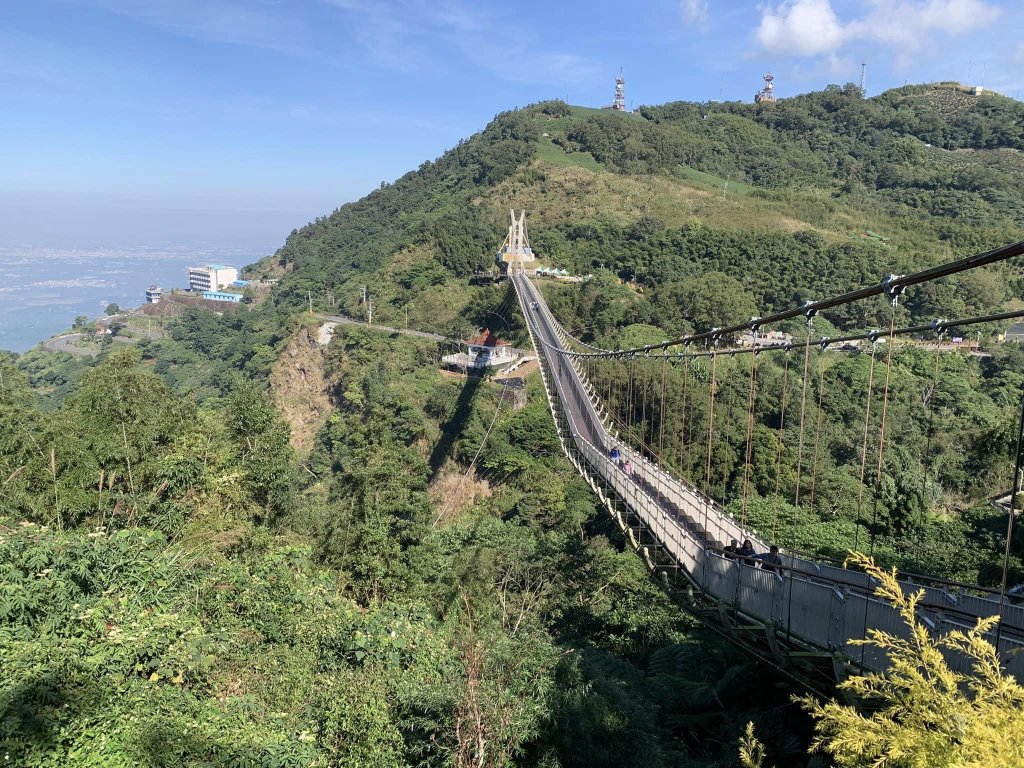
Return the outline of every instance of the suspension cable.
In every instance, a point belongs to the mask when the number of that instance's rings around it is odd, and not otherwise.
[[[1003,616],[1008,584],[1009,566],[1014,529],[1014,518],[1016,510],[1016,502],[1020,489],[1022,469],[1022,441],[1024,441],[1024,388],[1022,388],[1021,410],[1017,433],[1013,479],[1011,484],[1008,514],[1006,542],[1002,567],[1002,574],[1000,592],[1000,607],[999,614],[1000,620],[996,628],[995,648],[999,648]]]
[[[808,316],[808,329],[805,341],[801,404],[799,422],[798,456],[794,506],[799,507],[801,481],[802,477],[802,464],[806,403],[806,399],[808,380],[809,352],[810,346],[810,328],[812,320]]]
[[[816,480],[819,458],[819,437],[821,428],[822,416],[822,400],[824,388],[823,375],[824,377],[823,355],[818,355],[818,366],[819,372],[817,410],[813,452],[811,486],[809,501],[810,507],[813,511],[814,507],[816,484]]]
[[[665,426],[666,379],[668,358],[664,357],[662,364],[661,394],[659,412],[659,449],[658,454],[659,462],[664,463],[664,448]]]
[[[864,423],[859,487],[858,492],[857,520],[855,526],[855,538],[854,549],[857,550],[859,546],[860,523],[863,518],[863,498],[865,486],[866,464],[873,386],[873,378],[876,359],[877,344],[873,341],[871,347],[871,352],[866,392],[865,416]]]
[[[986,323],[999,322],[1024,318],[1024,309],[960,319],[935,319],[928,323],[909,326],[894,329],[894,335],[922,334]],[[814,340],[815,344],[825,348],[845,344],[873,340],[878,334],[877,329],[835,337],[824,337]],[[637,347],[637,351],[625,350],[590,353],[581,353],[555,347],[546,342],[541,342],[559,355],[574,357],[624,357],[652,351],[657,345],[648,350]],[[690,352],[666,352],[667,355],[675,358],[692,357],[709,357],[713,354],[726,354],[735,355],[752,353],[754,347],[731,347],[714,351]],[[797,339],[790,342],[757,346],[758,352],[781,351],[800,348],[805,344],[805,339]],[[726,338],[723,332],[719,334],[716,339]]]
[[[708,416],[708,431],[707,454],[705,472],[705,483],[708,495],[711,495],[711,473],[714,408],[716,393],[716,380],[717,354],[712,357],[712,371],[710,387],[709,407]]]
[[[949,262],[908,275],[890,275],[879,283],[819,301],[807,301],[801,306],[788,309],[765,317],[753,318],[750,321],[645,346],[616,351],[604,350],[595,354],[639,353],[668,348],[690,342],[716,340],[762,326],[780,322],[800,316],[817,314],[824,310],[888,293],[901,292],[909,287],[983,266],[1003,261],[1024,254],[1024,241],[1019,241],[989,251]]]
[[[869,555],[874,555],[875,531],[877,525],[877,511],[880,492],[883,466],[887,418],[887,411],[894,342],[892,332],[894,325],[897,298],[893,298],[892,311],[890,322],[890,331],[887,344],[886,357],[886,370],[879,430],[879,436],[872,519],[872,526]]]
[[[780,490],[782,457],[784,448],[785,422],[786,407],[788,390],[788,375],[790,359],[790,351],[786,350],[785,357],[782,390],[780,420],[778,432],[778,442],[775,485],[774,494],[778,498]],[[773,502],[772,541],[777,540],[778,504]]]
[[[748,489],[752,455],[752,441],[754,422],[754,412],[757,369],[756,363],[757,353],[750,355],[750,379],[748,401],[746,443],[741,512],[741,527],[746,528],[746,520],[748,497]]]
[[[648,385],[648,365],[649,359],[647,355],[643,355],[642,395],[642,402],[640,428],[640,447],[641,457],[645,452],[650,454],[647,438],[647,429],[648,425],[647,416],[647,409],[648,399],[647,395]]]
[[[928,509],[928,477],[931,467],[931,447],[935,426],[935,412],[934,402],[937,391],[940,359],[941,333],[936,337],[935,353],[933,363],[931,391],[923,401],[927,412],[928,426],[925,451],[923,461],[923,475],[921,497],[922,506],[918,532],[918,545],[922,547]]]
[[[681,476],[685,478],[687,474],[688,454],[687,429],[689,424],[687,405],[687,393],[691,359],[687,357],[684,361],[684,371],[681,410],[681,417],[682,421],[680,431],[680,470]]]
[[[627,383],[626,406],[626,434],[629,435],[629,439],[633,439],[633,376],[635,357],[630,357],[626,363],[626,379]]]
[[[884,457],[884,444],[887,410],[893,348],[893,332],[897,302],[897,296],[893,296],[889,331],[886,354],[886,371],[879,431],[879,438],[876,474],[873,491],[873,504],[871,524],[869,535],[869,557],[873,557],[875,547],[877,524],[877,515],[880,493],[881,479]],[[867,620],[869,601],[865,599],[863,619],[865,636],[867,632]],[[864,661],[866,648],[862,647],[861,652],[861,665]]]

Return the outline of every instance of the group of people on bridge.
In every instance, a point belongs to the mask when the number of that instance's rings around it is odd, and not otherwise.
[[[736,560],[742,564],[755,567],[760,566],[761,570],[782,574],[783,561],[777,545],[771,545],[768,552],[757,553],[749,539],[745,539],[741,547],[737,539],[732,539],[730,544],[724,548],[722,553],[727,559]],[[617,445],[610,450],[609,456],[614,463],[619,466],[631,480],[635,479],[634,474],[634,466],[628,458],[624,459]]]
[[[729,545],[724,548],[723,553],[727,559],[738,560],[745,565],[754,566],[760,565],[761,569],[765,571],[781,573],[783,562],[777,545],[771,545],[769,552],[757,554],[749,538],[745,539],[741,547],[736,539],[732,539]]]

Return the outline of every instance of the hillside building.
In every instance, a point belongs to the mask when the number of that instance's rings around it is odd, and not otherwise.
[[[188,267],[188,278],[190,291],[194,293],[200,293],[212,291],[216,292],[238,280],[238,270],[233,267],[215,264],[211,264],[206,266]]]
[[[512,364],[519,358],[515,349],[506,342],[500,340],[489,328],[485,328],[476,336],[466,341],[467,351],[443,356],[442,363],[448,367],[468,372],[474,371],[479,372],[490,367],[504,367]]]
[[[239,303],[243,297],[242,294],[220,291],[205,291],[201,294],[204,299],[224,302]]]
[[[163,293],[162,288],[156,285],[150,285],[145,292],[145,299],[147,304],[156,304],[160,302]]]

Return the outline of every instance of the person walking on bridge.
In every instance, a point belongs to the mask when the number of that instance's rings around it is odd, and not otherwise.
[[[777,572],[781,574],[782,570],[783,561],[779,553],[779,547],[776,545],[771,545],[769,552],[757,555],[757,559],[761,561],[761,568],[766,571],[773,572]]]
[[[756,552],[750,540],[749,539],[745,539],[742,546],[737,551],[737,553],[745,564],[750,565],[755,565]]]
[[[618,446],[614,446],[611,450],[609,455],[612,461],[617,464],[620,458],[620,452]]]

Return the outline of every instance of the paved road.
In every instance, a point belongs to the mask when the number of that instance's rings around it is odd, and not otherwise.
[[[74,346],[76,342],[82,339],[84,334],[80,333],[72,333],[57,337],[44,341],[42,345],[45,350],[51,352],[64,352],[76,356],[91,356],[96,355],[97,351]],[[113,343],[133,343],[137,340],[118,336],[113,338]]]
[[[448,340],[448,337],[437,334],[408,329],[403,329],[380,325],[368,326],[365,321],[350,318],[338,315],[319,315],[320,318],[326,321],[339,324],[356,325],[379,331],[413,336],[435,340],[442,341]]]
[[[326,315],[322,314],[317,316],[328,323],[358,326],[387,333],[394,333],[439,341],[450,341],[463,344],[466,342],[438,334],[408,329],[404,329],[381,325],[368,326],[364,320],[358,320],[338,315]],[[324,334],[325,328],[321,327],[320,344],[326,344],[330,338],[330,332]],[[513,351],[521,357],[532,356],[533,352],[513,348]],[[333,333],[333,327],[329,330]]]

